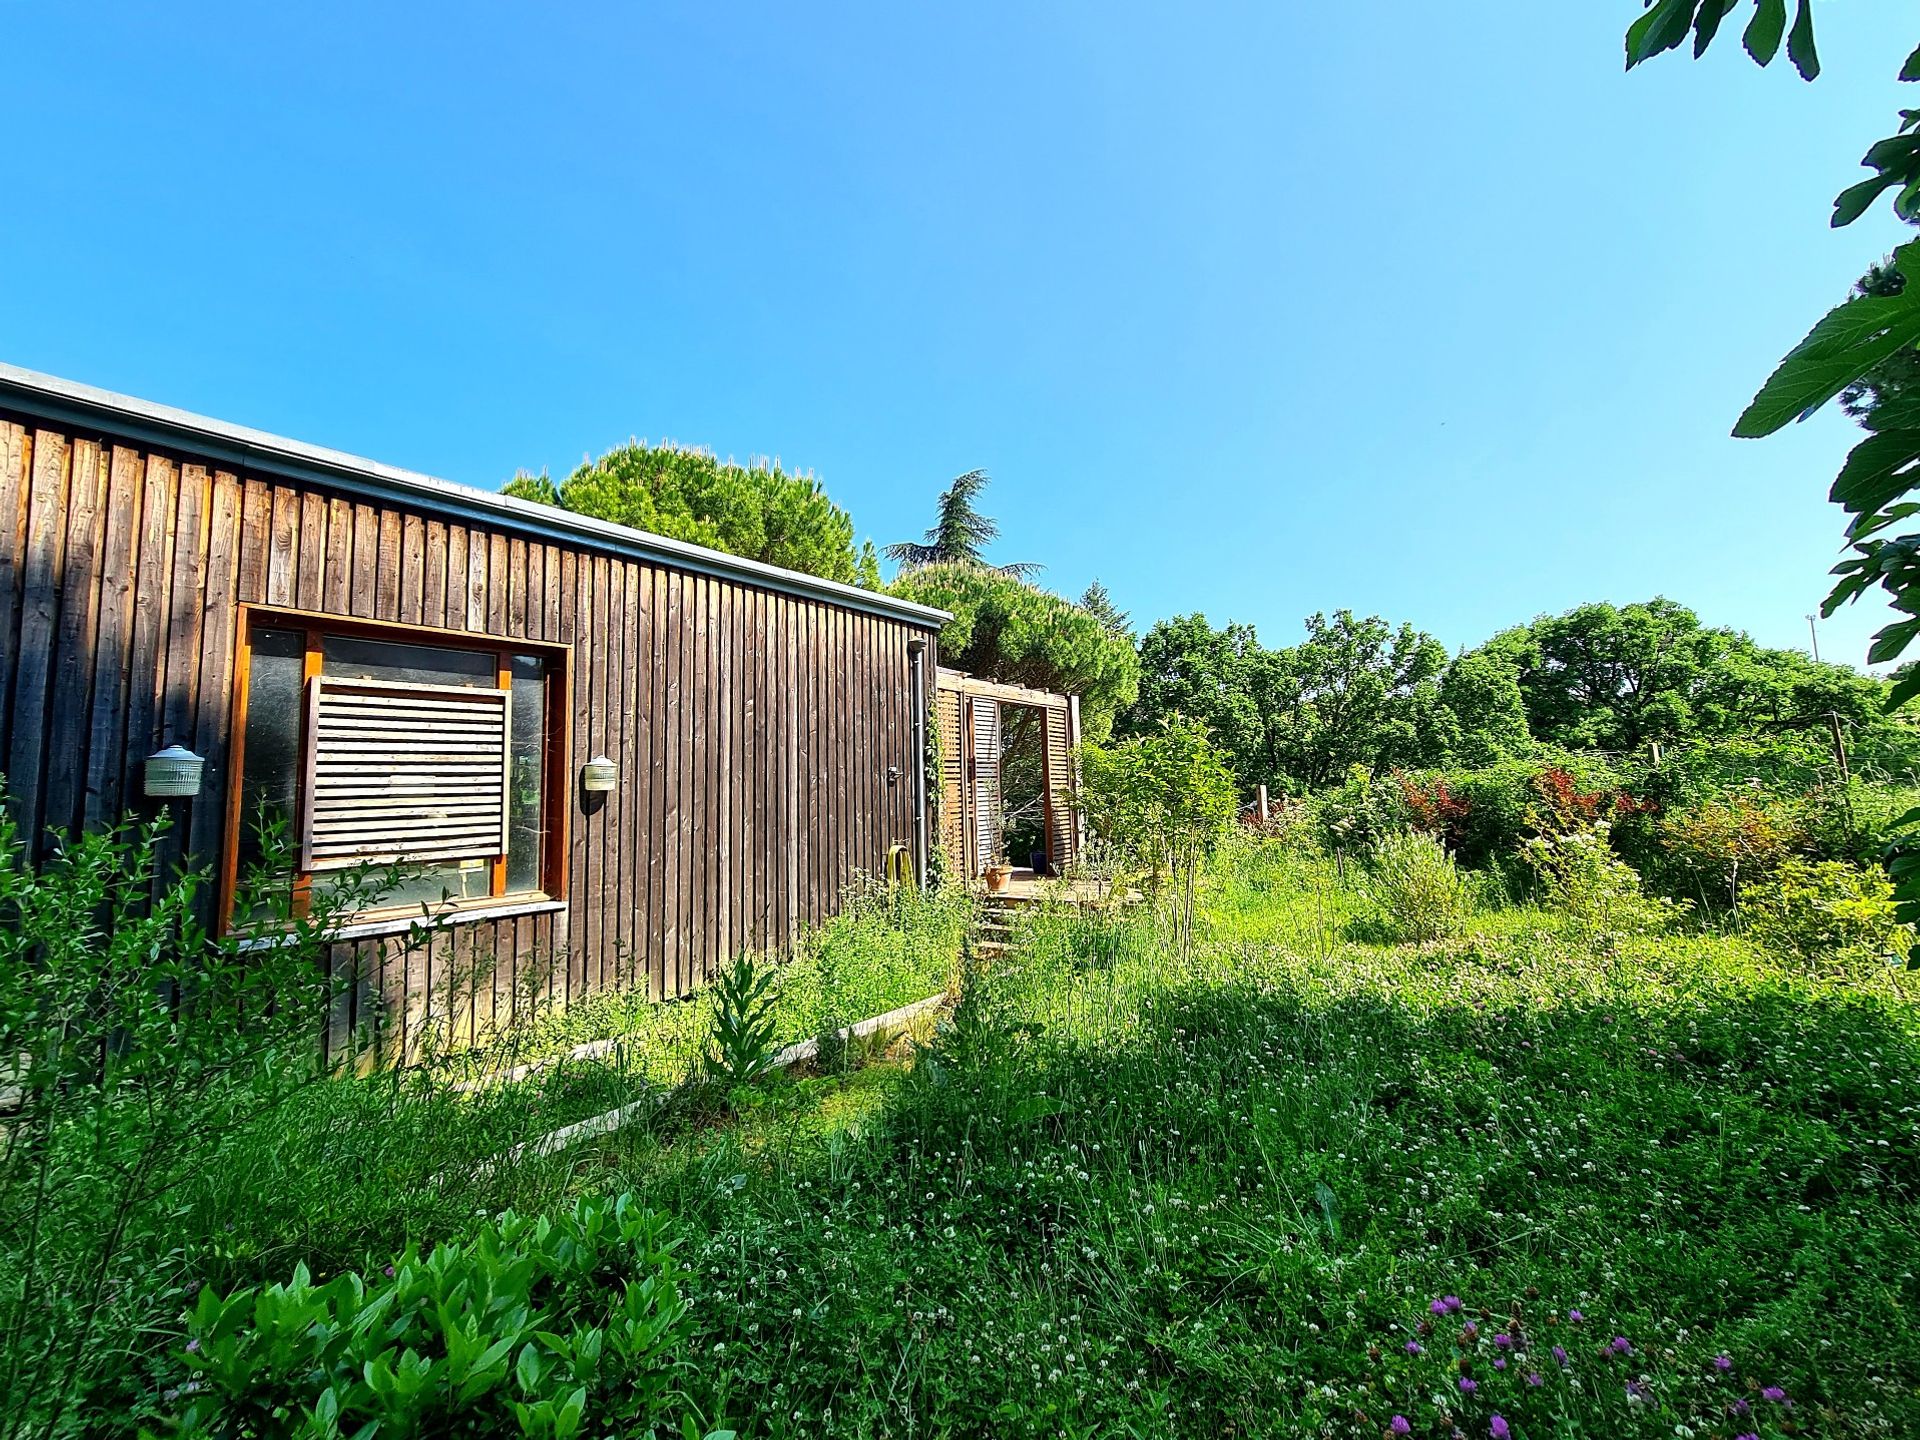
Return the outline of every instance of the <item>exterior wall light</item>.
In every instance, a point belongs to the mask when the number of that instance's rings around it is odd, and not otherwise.
[[[616,763],[601,753],[588,760],[583,768],[581,784],[583,791],[593,793],[608,792],[617,788],[618,770]]]
[[[144,763],[144,793],[149,797],[195,797],[201,790],[204,759],[178,743],[174,743],[148,757]]]

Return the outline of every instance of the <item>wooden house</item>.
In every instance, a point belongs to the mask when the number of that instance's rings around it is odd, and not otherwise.
[[[215,922],[228,927],[259,817],[279,815],[292,842],[296,897],[363,861],[417,866],[405,890],[338,931],[333,1049],[369,1035],[382,1053],[406,1055],[435,1012],[455,1038],[483,1033],[525,1005],[625,989],[678,997],[743,948],[778,949],[833,912],[856,873],[928,872],[927,728],[941,611],[0,364],[0,765],[21,835],[39,853],[54,834],[172,806],[168,857],[205,868]],[[196,795],[166,802],[146,794],[145,761],[175,743],[204,761]],[[426,905],[437,919],[428,944],[398,942]]]

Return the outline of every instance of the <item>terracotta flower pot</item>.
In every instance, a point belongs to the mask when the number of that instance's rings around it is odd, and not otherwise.
[[[987,868],[983,875],[988,893],[999,893],[1005,889],[1012,873],[1010,867],[1002,865],[995,865]]]

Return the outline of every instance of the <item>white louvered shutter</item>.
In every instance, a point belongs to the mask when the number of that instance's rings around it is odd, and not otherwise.
[[[1001,765],[1001,715],[998,701],[976,697],[973,701],[973,738],[975,801],[975,838],[977,863],[981,871],[999,859],[1002,850],[1000,769]]]
[[[321,676],[310,679],[307,772],[303,788],[302,869],[313,871],[343,868],[363,863],[444,862],[501,855],[507,843],[510,720],[509,691],[340,679]]]

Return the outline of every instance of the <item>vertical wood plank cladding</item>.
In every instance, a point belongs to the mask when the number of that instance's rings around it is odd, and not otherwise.
[[[683,790],[680,783],[685,751],[681,726],[686,715],[682,670],[685,648],[682,638],[685,607],[684,586],[687,578],[677,571],[663,575],[668,613],[664,626],[663,673],[665,688],[662,723],[662,754],[658,778],[663,814],[662,830],[663,988],[667,994],[680,994],[683,980],[682,888],[684,871],[682,825]]]
[[[471,529],[468,533],[466,577],[463,592],[465,599],[464,619],[459,622],[459,628],[480,632],[487,628],[487,582],[489,537],[483,530]]]
[[[625,983],[625,950],[628,939],[624,900],[630,882],[626,865],[625,798],[631,782],[631,760],[626,750],[626,715],[621,693],[625,668],[625,563],[616,558],[605,561],[598,574],[602,584],[598,603],[603,632],[603,661],[599,668],[603,679],[603,736],[608,753],[616,762],[616,787],[607,794],[607,814],[603,844],[604,872],[599,901],[603,920],[601,989],[622,988]]]
[[[326,498],[312,491],[298,494],[298,515],[296,525],[297,572],[294,603],[302,609],[319,610],[324,602],[326,515]]]
[[[616,677],[619,683],[618,707],[623,727],[621,771],[622,797],[622,836],[619,847],[624,881],[618,901],[624,951],[622,989],[646,989],[648,978],[645,960],[645,884],[641,850],[644,827],[642,798],[647,770],[643,756],[643,717],[639,712],[639,652],[644,625],[642,583],[643,571],[637,564],[623,560],[620,564],[624,601],[620,614],[622,629],[622,663]]]
[[[399,586],[400,590],[399,616],[403,623],[418,624],[423,622],[425,614],[426,569],[427,558],[426,525],[422,516],[410,513],[401,517]]]
[[[66,495],[69,479],[71,445],[65,436],[41,430],[34,435],[22,588],[19,642],[8,767],[8,799],[31,854],[44,849],[40,832],[43,813],[47,711],[66,532]]]
[[[238,548],[240,552],[236,593],[239,600],[247,602],[266,601],[269,581],[271,535],[273,520],[273,493],[271,488],[259,480],[247,480],[242,487]],[[215,537],[220,534],[216,517]]]
[[[328,501],[324,545],[322,608],[330,613],[351,614],[353,512],[350,503],[343,499],[333,498]]]
[[[739,646],[733,637],[733,610],[740,593],[731,586],[714,586],[714,600],[718,605],[718,631],[714,636],[714,708],[718,722],[718,745],[714,759],[714,793],[721,819],[716,829],[718,871],[714,909],[714,958],[723,965],[739,947],[739,902],[733,890],[733,875],[739,864],[739,816],[731,777],[739,774],[735,743],[739,730]]]
[[[231,716],[231,685],[239,595],[239,571],[243,549],[251,542],[240,526],[243,491],[238,478],[227,472],[217,472],[213,479],[196,694],[191,745],[204,759],[203,785],[210,795],[224,794],[228,778],[226,764]],[[187,809],[188,852],[195,864],[213,866],[225,825],[218,805],[195,805]],[[242,544],[223,543],[216,537],[229,537],[241,532]],[[255,548],[252,563],[262,565],[265,557]]]
[[[164,672],[164,643],[178,477],[177,469],[169,458],[151,455],[146,457],[136,575],[133,596],[133,630],[129,669],[126,734],[129,753],[125,761],[129,774],[159,745],[160,679]]]
[[[20,582],[23,574],[30,492],[31,437],[27,427],[17,422],[0,419],[0,765],[9,761],[13,694],[19,655]]]
[[[636,988],[644,987],[651,998],[660,997],[658,930],[654,922],[657,875],[658,835],[654,781],[654,758],[659,729],[651,700],[655,692],[658,601],[658,572],[651,567],[640,566],[634,571],[638,590],[633,702],[638,729],[638,745],[634,759],[636,769],[635,860],[635,889],[632,898],[638,942]]]
[[[423,623],[445,624],[448,566],[448,528],[444,522],[429,518],[424,524],[420,611]]]
[[[801,905],[800,888],[803,811],[798,797],[805,773],[800,762],[800,738],[803,714],[800,702],[799,668],[797,657],[797,602],[783,595],[778,599],[781,616],[781,646],[783,663],[781,705],[784,725],[782,751],[786,772],[783,786],[785,803],[782,832],[785,855],[785,941],[789,944],[798,932]]]
[[[369,942],[337,947],[338,996],[324,1028],[342,1046],[358,1031],[387,1055],[509,1024],[540,986],[562,1001],[617,988],[683,995],[744,949],[779,951],[836,910],[855,872],[876,872],[912,828],[906,626],[818,601],[543,541],[259,473],[217,471],[197,460],[0,416],[0,747],[27,830],[113,820],[129,802],[144,754],[175,739],[206,756],[209,795],[228,785],[237,608],[247,602],[573,646],[563,804],[569,810],[568,909],[561,914],[465,924],[421,947]],[[181,806],[170,853],[208,863],[221,839],[219,805]],[[617,761],[620,785],[587,807],[574,787],[581,763],[598,749]]]
[[[754,675],[753,701],[754,723],[748,736],[754,781],[749,812],[753,827],[753,844],[748,863],[753,900],[752,922],[756,946],[764,952],[775,945],[772,915],[777,893],[775,881],[777,857],[770,842],[774,761],[771,748],[771,710],[769,693],[772,669],[772,608],[770,591],[755,590],[745,640]]]
[[[126,740],[128,665],[133,625],[133,588],[136,572],[136,542],[139,525],[143,457],[133,449],[117,445],[111,452],[103,544],[100,559],[101,586],[93,661],[92,706],[86,729],[88,740],[84,822],[89,828],[119,819],[123,808],[122,778],[126,770]]]
[[[522,539],[515,537],[507,542],[507,565],[506,569],[507,603],[505,625],[501,633],[517,637],[528,636],[528,544]]]
[[[579,633],[576,640],[576,654],[582,657],[583,703],[580,722],[587,739],[587,754],[604,753],[606,742],[606,681],[605,614],[601,602],[605,583],[605,556],[581,557],[576,597],[580,608]],[[607,864],[607,826],[610,795],[603,793],[595,796],[582,821],[588,837],[585,848],[586,880],[575,903],[585,910],[581,980],[582,994],[602,989],[605,960],[604,902]]]
[[[507,537],[501,532],[491,532],[488,538],[487,562],[486,619],[483,628],[491,635],[506,635],[510,585],[509,562],[510,553]]]
[[[690,779],[697,819],[692,843],[696,864],[696,886],[692,896],[696,926],[694,983],[703,983],[711,977],[718,946],[717,898],[719,862],[717,839],[719,798],[716,786],[720,768],[717,747],[719,720],[717,701],[718,593],[713,580],[700,576],[697,586],[695,675],[695,770]]]
[[[379,568],[380,514],[364,502],[352,506],[351,544],[347,559],[350,612],[360,618],[375,618],[378,614],[379,597],[378,574]]]
[[[806,924],[818,924],[824,913],[824,893],[829,873],[830,816],[833,806],[833,768],[831,762],[831,735],[828,721],[828,613],[808,605],[806,609],[808,660],[808,737],[810,756],[808,816],[809,870]]]
[[[103,576],[100,553],[106,516],[107,455],[94,439],[77,439],[72,446],[66,520],[65,558],[59,585],[59,608],[51,667],[50,744],[67,751],[66,757],[49,756],[45,790],[46,804],[43,826],[69,833],[82,822],[84,762],[86,736],[81,721],[89,714],[100,583]]]
[[[374,571],[371,581],[374,597],[373,615],[378,619],[391,622],[400,620],[402,613],[400,587],[401,561],[401,527],[399,514],[384,509],[378,512],[374,545]],[[369,583],[356,574],[356,587]]]
[[[298,555],[298,534],[301,522],[301,497],[291,487],[280,485],[272,488],[271,530],[263,598],[269,603],[280,605],[293,604],[297,589]]]
[[[163,654],[164,668],[159,684],[160,742],[194,746],[207,567],[213,506],[212,481],[205,466],[194,463],[181,464],[171,542],[171,588]],[[160,885],[186,852],[188,827],[176,822],[155,850]]]

